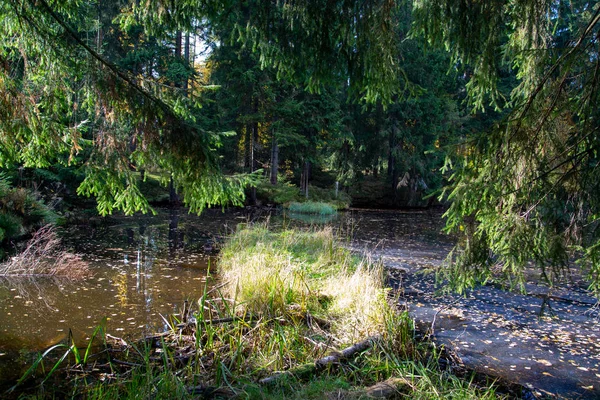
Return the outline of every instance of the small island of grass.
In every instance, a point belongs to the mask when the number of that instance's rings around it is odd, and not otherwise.
[[[332,215],[336,213],[336,209],[332,204],[321,202],[308,201],[306,202],[293,202],[289,204],[287,208],[288,208],[290,212],[302,214],[325,215]]]

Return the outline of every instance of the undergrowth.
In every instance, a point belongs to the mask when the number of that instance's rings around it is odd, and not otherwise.
[[[347,209],[351,202],[350,196],[342,190],[336,191],[334,187],[325,188],[309,185],[308,196],[300,192],[300,189],[281,177],[277,184],[273,185],[267,180],[260,181],[257,187],[257,196],[264,202],[278,204],[288,207],[291,203],[303,203],[307,202],[324,203],[335,210],[340,210]]]
[[[21,187],[13,187],[7,173],[0,172],[0,261],[10,252],[6,250],[11,247],[11,241],[21,238],[30,234],[43,225],[55,223],[57,219],[57,215],[41,200],[39,195],[32,190]]]
[[[20,252],[6,261],[0,263],[0,276],[21,277],[50,276],[63,277],[69,279],[79,279],[88,276],[90,273],[88,263],[82,259],[79,255],[66,251],[61,248],[61,241],[53,227],[50,225],[46,225],[33,233],[32,237]]]
[[[381,266],[354,255],[339,244],[330,229],[307,232],[292,230],[275,233],[263,225],[239,228],[222,249],[218,275],[208,284],[194,308],[186,303],[178,314],[163,318],[170,330],[131,343],[107,334],[98,343],[98,351],[90,356],[88,351],[74,351],[62,373],[62,381],[56,381],[52,396],[96,399],[195,398],[353,399],[368,398],[382,381],[393,390],[387,397],[402,397],[416,399],[496,399],[494,388],[481,388],[438,368],[436,349],[415,342],[412,321],[406,312],[400,312],[393,307],[384,284]],[[26,394],[34,398],[44,397],[49,392],[40,392],[43,387],[23,392],[23,386],[17,386],[12,394]],[[30,375],[48,378],[42,370],[33,368]]]

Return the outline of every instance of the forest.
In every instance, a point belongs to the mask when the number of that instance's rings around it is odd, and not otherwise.
[[[513,386],[515,382],[538,394],[526,384],[499,373],[468,378],[475,366],[453,375],[446,387],[438,363],[455,364],[451,351],[438,353],[435,324],[452,303],[435,303],[424,333],[418,334],[419,318],[392,305],[390,290],[467,298],[480,288],[542,300],[535,328],[562,332],[563,326],[540,328],[543,317],[553,324],[563,304],[588,307],[581,313],[592,317],[582,330],[597,326],[600,283],[600,182],[599,157],[600,4],[582,0],[410,0],[223,0],[7,0],[0,3],[0,304],[10,316],[8,299],[34,284],[47,306],[63,279],[85,282],[119,260],[125,269],[137,264],[137,294],[143,274],[172,276],[171,272],[139,272],[146,262],[189,265],[202,253],[203,284],[181,296],[175,318],[162,316],[167,330],[157,334],[158,317],[143,330],[145,347],[113,335],[105,309],[92,314],[97,328],[77,340],[71,333],[43,346],[10,346],[0,337],[0,373],[4,370],[2,357],[27,348],[37,353],[18,377],[0,379],[12,395],[47,396],[40,388],[49,379],[61,381],[58,397],[140,398],[332,398],[372,398],[382,383],[394,388],[388,398],[435,398],[528,397]],[[600,389],[584,376],[574,384],[580,392],[539,386],[541,395],[597,396]],[[91,265],[104,256],[72,239],[76,234],[104,251],[123,251],[100,266]],[[370,244],[382,261],[371,263],[357,257],[358,242]],[[599,376],[597,351],[579,368]],[[351,359],[357,350],[361,354],[354,364],[326,358],[327,349]],[[355,298],[337,298],[334,281],[341,282]],[[116,353],[106,361],[96,347],[101,335],[105,351]],[[431,286],[415,274],[416,269],[432,274]],[[219,231],[244,220],[247,224],[225,234]],[[127,244],[105,243],[112,236],[126,237]],[[65,355],[48,361],[50,349]],[[219,278],[212,282],[211,261]],[[278,348],[279,359],[265,356]]]

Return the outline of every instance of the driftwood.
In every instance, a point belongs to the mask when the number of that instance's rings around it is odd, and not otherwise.
[[[372,347],[374,343],[380,340],[382,336],[378,335],[370,337],[347,348],[339,352],[335,352],[325,357],[319,359],[312,363],[298,366],[286,371],[276,373],[260,380],[259,383],[264,384],[270,384],[275,383],[284,377],[291,376],[303,377],[331,366],[339,363],[354,356],[358,353],[362,352]]]
[[[411,392],[409,391],[415,389],[413,384],[405,378],[399,378],[393,377],[381,382],[380,382],[366,389],[366,393],[369,398],[390,399],[399,398],[404,394]]]

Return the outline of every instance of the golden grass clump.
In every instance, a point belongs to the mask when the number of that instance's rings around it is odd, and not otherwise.
[[[5,262],[0,264],[0,276],[58,276],[70,279],[79,279],[89,275],[89,270],[88,263],[81,258],[81,256],[62,250],[60,245],[60,241],[54,229],[51,225],[47,225],[36,231],[33,236],[27,243],[23,251]]]
[[[352,342],[362,338],[376,334],[382,331],[385,324],[385,319],[387,314],[394,311],[390,309],[387,299],[387,293],[388,289],[384,289],[383,274],[382,266],[370,264],[363,260],[358,265],[354,271],[342,270],[324,281],[320,292],[333,300],[328,308],[328,313],[333,316],[333,330],[338,334],[346,337],[340,338],[345,342]]]
[[[226,283],[224,295],[234,300],[249,313],[272,317],[283,316],[289,313],[308,313],[331,321],[333,333],[340,341],[348,343],[383,330],[386,313],[390,312],[386,299],[386,289],[384,289],[382,267],[373,265],[353,255],[336,240],[331,228],[308,232],[289,230],[277,233],[269,231],[263,226],[241,228],[229,241],[222,251],[220,263],[221,276]]]

